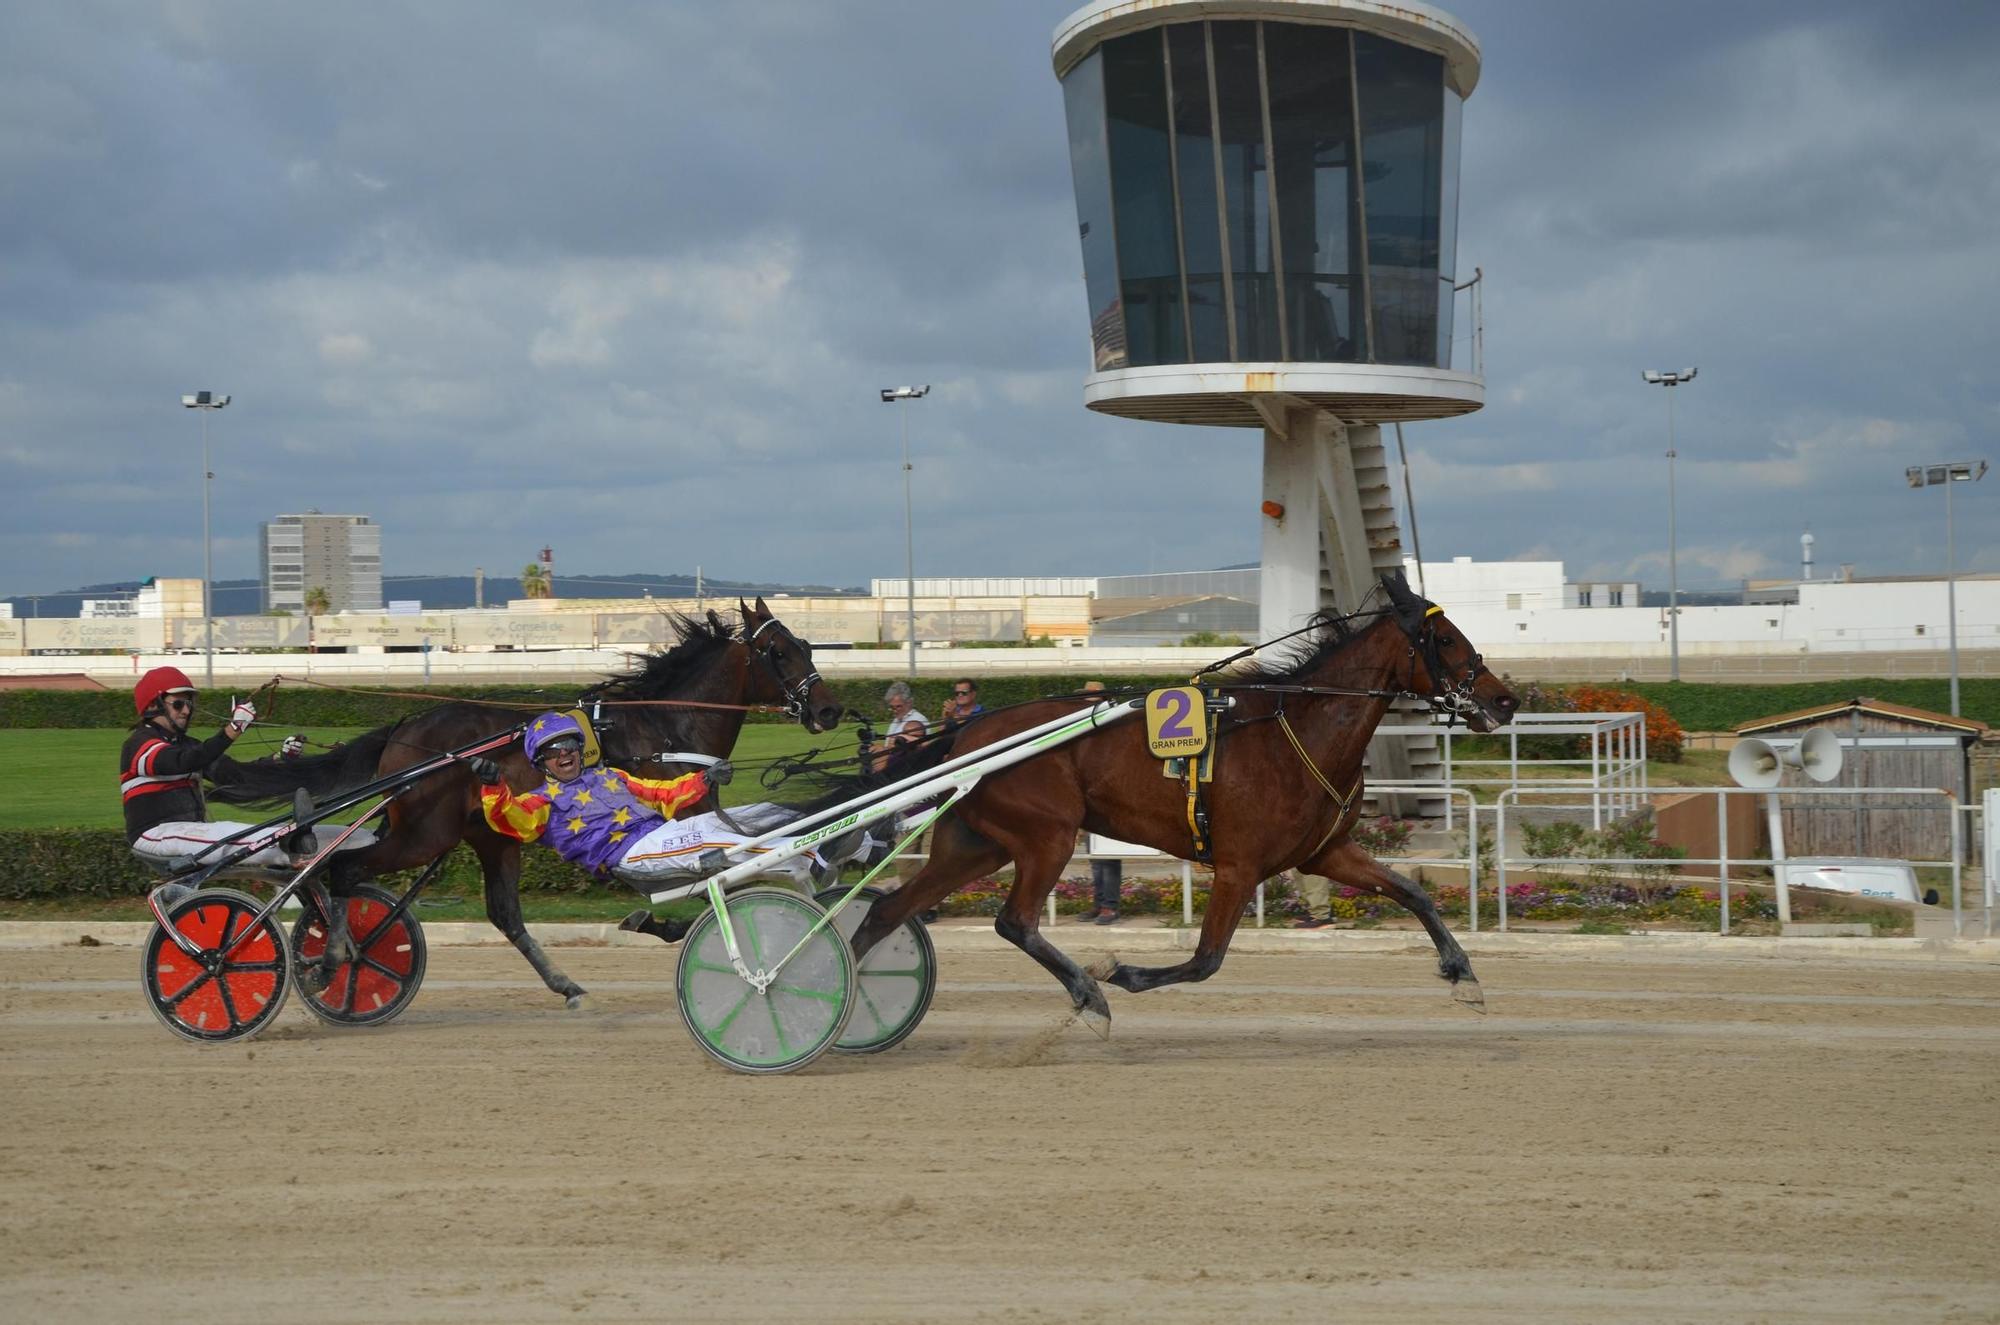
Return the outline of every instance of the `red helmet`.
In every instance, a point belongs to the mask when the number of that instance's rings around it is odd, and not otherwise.
[[[138,715],[143,717],[169,693],[194,693],[195,687],[189,678],[178,667],[162,666],[151,669],[142,676],[134,688],[134,700]]]

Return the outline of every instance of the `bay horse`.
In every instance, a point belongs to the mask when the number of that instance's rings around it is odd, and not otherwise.
[[[813,734],[832,730],[844,715],[841,705],[814,668],[811,647],[775,617],[760,596],[753,608],[739,600],[740,629],[724,622],[711,610],[704,621],[678,614],[670,618],[677,642],[645,657],[636,669],[583,691],[581,705],[607,714],[600,737],[604,763],[656,777],[663,751],[727,757],[737,741],[750,705],[778,705]],[[336,855],[327,882],[334,894],[370,878],[428,865],[464,841],[481,863],[486,915],[571,1009],[579,1007],[586,991],[555,966],[524,926],[519,891],[521,842],[496,834],[484,820],[478,783],[467,769],[451,768],[430,776],[390,805],[381,838],[368,847]],[[299,759],[235,765],[211,792],[212,798],[235,804],[265,804],[303,789],[316,799],[336,795],[514,726],[530,715],[526,709],[473,702],[449,702],[365,734],[328,753]],[[334,906],[323,972],[352,959],[344,907]],[[511,786],[524,789],[540,779],[517,742],[496,756]],[[688,812],[714,807],[706,801]]]
[[[1218,969],[1258,882],[1287,869],[1302,869],[1394,900],[1417,916],[1437,948],[1440,976],[1451,983],[1454,999],[1483,1011],[1483,999],[1469,960],[1421,886],[1376,861],[1349,836],[1361,812],[1363,751],[1393,699],[1409,694],[1465,719],[1473,731],[1490,732],[1510,721],[1519,703],[1444,614],[1393,575],[1382,578],[1387,609],[1343,616],[1322,612],[1301,634],[1303,639],[1272,662],[1221,674],[1217,685],[1236,701],[1218,723],[1208,795],[1215,879],[1194,955],[1177,965],[1144,968],[1113,961],[1087,972],[1039,933],[1039,917],[1081,830],[1143,844],[1182,859],[1196,858],[1185,784],[1163,776],[1140,721],[1127,719],[989,776],[938,821],[924,869],[872,907],[852,939],[857,960],[914,914],[932,908],[961,885],[1013,862],[1017,873],[995,928],[1055,976],[1072,997],[1077,1014],[1100,1033],[1108,1033],[1110,1012],[1097,978],[1133,992],[1208,978]],[[889,774],[901,778],[1098,701],[1089,695],[1026,703],[975,719]]]

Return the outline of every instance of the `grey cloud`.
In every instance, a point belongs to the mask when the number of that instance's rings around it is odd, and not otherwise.
[[[920,572],[1090,573],[1240,562],[1256,556],[1257,435],[1123,423],[1081,409],[1087,332],[1061,110],[1046,43],[1068,4],[432,4],[396,10],[187,1],[169,6],[12,6],[0,19],[0,478],[15,500],[0,537],[20,589],[188,570],[199,563],[197,424],[173,402],[206,385],[238,398],[215,420],[218,574],[252,574],[255,521],[306,504],[375,514],[391,572],[515,568],[547,540],[565,567],[852,581],[901,572],[900,417],[873,397],[878,385],[931,380],[933,397],[910,409]],[[1990,6],[1932,6],[1919,23],[1872,5],[1692,3],[1665,10],[1468,0],[1453,7],[1485,42],[1486,75],[1468,106],[1460,265],[1485,264],[1489,407],[1469,418],[1410,427],[1427,553],[1501,556],[1545,548],[1590,572],[1646,565],[1664,543],[1664,401],[1637,370],[1693,361],[1703,376],[1679,396],[1681,524],[1684,584],[1759,556],[1784,569],[1810,516],[1826,560],[1905,570],[1940,561],[1931,523],[1885,481],[1938,447],[1992,446],[1995,271]],[[1961,560],[1994,559],[2000,536],[1962,510]]]

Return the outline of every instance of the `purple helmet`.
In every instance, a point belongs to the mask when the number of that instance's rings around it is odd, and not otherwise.
[[[574,719],[561,713],[549,712],[538,717],[530,723],[524,742],[525,753],[531,762],[539,763],[550,744],[564,738],[575,741],[579,747],[584,743],[582,730]]]

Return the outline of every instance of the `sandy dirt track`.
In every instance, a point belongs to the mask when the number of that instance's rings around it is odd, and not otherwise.
[[[132,948],[0,953],[0,1298],[12,1320],[214,1321],[1363,1319],[1656,1320],[2000,1320],[1992,1234],[2000,1219],[2000,971],[1989,965],[1688,961],[1665,964],[1487,956],[1479,963],[1493,1011],[1483,1019],[1451,1005],[1424,956],[1237,956],[1206,986],[1113,998],[1112,1039],[1056,1027],[1065,1000],[1020,956],[946,953],[936,1008],[908,1045],[878,1058],[832,1059],[789,1078],[737,1077],[693,1050],[670,1006],[668,952],[565,949],[558,959],[595,994],[589,1011],[566,1014],[509,951],[435,949],[428,985],[400,1024],[354,1035],[323,1030],[294,1005],[270,1034],[245,1046],[197,1049],[170,1038],[142,1007]],[[1079,953],[1101,940],[1058,935]]]

